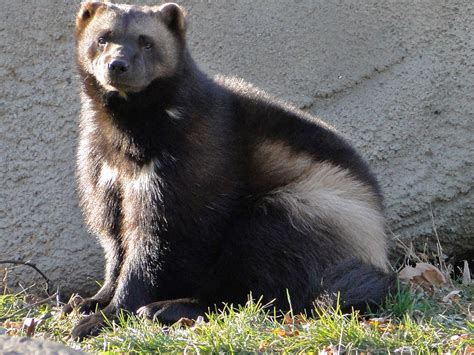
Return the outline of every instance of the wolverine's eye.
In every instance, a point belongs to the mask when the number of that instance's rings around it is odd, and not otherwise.
[[[144,35],[140,35],[138,38],[138,42],[141,47],[144,51],[150,52],[153,48],[153,40],[149,37]]]
[[[99,45],[102,46],[106,44],[107,42],[105,38],[103,37],[99,37],[98,42]]]
[[[146,42],[143,47],[145,51],[151,51],[153,46],[152,43],[148,42]]]

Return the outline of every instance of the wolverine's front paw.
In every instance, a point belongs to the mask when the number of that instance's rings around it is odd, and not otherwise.
[[[110,320],[114,318],[113,314],[100,313],[96,313],[85,318],[80,321],[73,329],[71,333],[71,337],[76,340],[82,340],[85,338],[90,337],[97,336],[106,325],[106,319]]]
[[[77,294],[73,296],[66,305],[64,305],[61,311],[62,314],[66,314],[66,315],[70,313],[86,300],[79,295]]]
[[[107,306],[108,302],[107,300],[92,298],[88,298],[84,299],[78,295],[77,295],[67,304],[63,307],[61,312],[64,314],[69,314],[75,309],[77,309],[79,313],[84,314],[89,314],[97,311]]]

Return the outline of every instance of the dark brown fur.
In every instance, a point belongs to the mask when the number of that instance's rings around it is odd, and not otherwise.
[[[294,312],[309,311],[320,294],[341,292],[342,306],[363,308],[368,304],[379,304],[387,294],[392,278],[387,272],[386,241],[379,188],[366,164],[349,144],[326,124],[276,100],[238,79],[210,78],[199,70],[190,56],[185,43],[186,22],[182,10],[174,4],[158,7],[136,7],[86,2],[78,13],[76,28],[78,67],[82,82],[82,107],[78,156],[79,190],[87,225],[103,244],[106,257],[105,283],[96,295],[78,305],[81,311],[89,312],[98,306],[106,316],[113,317],[122,309],[170,324],[182,317],[193,318],[224,302],[240,304],[246,301],[248,294],[270,300],[281,310],[288,309],[288,291]],[[97,333],[103,324],[103,313],[96,313],[82,320],[73,330],[73,335],[80,338]]]

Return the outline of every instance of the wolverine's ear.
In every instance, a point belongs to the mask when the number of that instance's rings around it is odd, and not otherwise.
[[[167,3],[159,6],[159,11],[164,22],[171,30],[177,34],[183,39],[185,34],[186,28],[186,22],[185,13],[183,9],[178,5],[174,3]]]
[[[94,15],[99,7],[103,6],[107,6],[103,3],[99,2],[85,2],[83,3],[82,3],[81,7],[76,17],[76,28],[78,29],[84,26]]]

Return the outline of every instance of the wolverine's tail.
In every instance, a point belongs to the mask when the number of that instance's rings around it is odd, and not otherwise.
[[[335,305],[339,294],[339,304],[343,312],[350,312],[352,308],[359,310],[364,313],[369,309],[373,311],[381,306],[386,298],[396,285],[396,277],[395,273],[388,273],[375,266],[360,261],[356,259],[349,259],[338,264],[333,268],[327,272],[323,279],[323,286],[328,294],[332,304]]]

